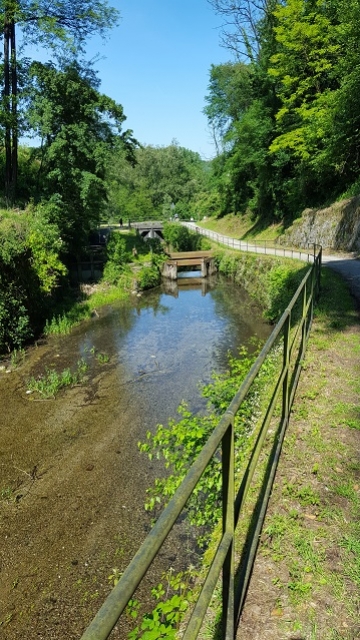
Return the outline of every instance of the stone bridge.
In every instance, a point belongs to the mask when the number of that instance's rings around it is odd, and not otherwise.
[[[145,239],[152,238],[156,238],[163,239],[163,222],[151,221],[149,222],[131,222],[130,224],[131,228],[135,229],[139,235],[141,235]]]

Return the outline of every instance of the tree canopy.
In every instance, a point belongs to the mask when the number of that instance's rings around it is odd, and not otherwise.
[[[127,162],[133,161],[136,142],[129,130],[121,131],[125,118],[122,106],[98,91],[98,80],[91,68],[72,62],[59,69],[53,64],[34,63],[30,69],[33,82],[28,119],[29,125],[41,140],[41,145],[33,151],[33,157],[37,160],[36,195],[53,203],[53,214],[50,221],[57,223],[68,252],[77,253],[86,240],[90,231],[99,224],[102,212],[106,204],[106,167],[108,155],[111,149],[121,149]]]
[[[224,17],[224,42],[235,55],[235,61],[211,68],[209,89],[205,110],[211,129],[216,133],[219,155],[214,164],[222,212],[241,212],[249,208],[257,215],[283,218],[297,215],[305,206],[316,206],[345,194],[357,193],[359,186],[359,79],[358,75],[359,55],[356,40],[359,26],[360,10],[358,0],[335,0],[325,3],[320,0],[255,1],[251,0],[208,0],[214,9]]]
[[[2,31],[4,50],[2,108],[0,112],[0,126],[3,132],[6,158],[5,169],[5,187],[8,200],[13,201],[15,197],[18,168],[18,139],[22,132],[20,110],[22,103],[22,92],[19,80],[18,37],[16,30],[19,26],[25,43],[44,47],[58,55],[79,55],[83,50],[84,44],[90,35],[96,33],[103,36],[116,22],[119,15],[117,10],[109,6],[106,0],[26,0],[0,0],[0,18],[3,26]]]
[[[130,166],[128,162],[124,162],[123,153],[114,153],[110,160],[110,207],[112,216],[116,218],[121,217],[125,220],[168,219],[176,214],[184,218],[189,218],[196,215],[197,209],[201,209],[199,202],[207,191],[208,177],[208,166],[197,153],[182,147],[174,140],[171,145],[164,147],[143,146],[136,150],[134,166]]]

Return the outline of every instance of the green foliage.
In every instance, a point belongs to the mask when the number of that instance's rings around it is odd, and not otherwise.
[[[143,266],[140,271],[137,275],[136,279],[140,290],[146,290],[157,286],[160,284],[161,280],[160,270],[156,264],[153,264],[149,266]]]
[[[139,221],[152,219],[167,220],[176,213],[183,219],[188,219],[195,214],[197,200],[208,190],[208,164],[201,160],[199,155],[187,149],[181,147],[174,141],[169,147],[155,147],[147,146],[137,149],[135,154],[136,162],[133,167],[126,163],[124,153],[117,151],[109,158],[108,170],[109,200],[110,213],[112,220],[118,220],[121,216],[124,221]]]
[[[105,281],[113,284],[117,282],[123,273],[126,265],[131,261],[131,254],[127,249],[125,237],[117,233],[112,233],[107,246],[107,261],[104,268],[103,277]]]
[[[5,349],[20,348],[23,343],[42,327],[49,303],[49,297],[56,289],[61,278],[67,272],[59,257],[61,242],[56,225],[47,224],[46,213],[42,207],[30,207],[25,213],[8,213],[0,219],[0,351]]]
[[[39,160],[38,183],[38,191],[50,201],[53,207],[49,221],[57,223],[64,245],[64,250],[77,253],[86,242],[90,231],[98,226],[106,200],[106,166],[109,149],[117,147],[123,149],[126,158],[130,157],[136,144],[129,131],[120,133],[125,118],[122,107],[106,96],[99,93],[97,89],[99,82],[92,69],[73,62],[57,69],[53,64],[34,63],[31,68],[33,87],[28,117],[33,129],[42,140],[42,146],[33,150],[33,155]]]
[[[14,349],[11,354],[11,365],[14,369],[15,368],[19,366],[24,362],[26,355],[25,351],[22,347],[18,349]]]
[[[29,61],[20,59],[16,36],[17,26],[20,25],[26,44],[51,50],[52,54],[65,59],[73,58],[84,51],[85,44],[91,34],[103,35],[118,19],[118,11],[107,4],[106,0],[59,0],[55,3],[49,3],[45,0],[5,0],[0,3],[0,12],[3,28],[4,52],[4,62],[2,69],[4,91],[0,112],[0,127],[4,129],[5,147],[5,194],[8,201],[13,201],[16,193],[18,166],[17,150],[19,137],[29,125],[25,112],[29,102]]]
[[[18,298],[19,294],[19,290],[10,285],[6,293],[2,294],[0,302],[0,345],[10,351],[12,347],[19,348],[27,340],[32,336],[32,332],[28,313],[26,307],[22,304]]]
[[[200,235],[195,233],[178,223],[166,222],[163,226],[163,234],[165,242],[175,251],[193,251],[202,247],[202,239]]]
[[[175,640],[178,636],[180,625],[184,619],[190,603],[194,601],[194,597],[195,593],[192,582],[194,578],[194,572],[181,572],[176,574],[171,570],[163,575],[161,583],[151,590],[151,595],[156,600],[156,605],[150,613],[143,616],[141,623],[133,631],[128,634],[128,640],[159,640],[162,638],[169,640]],[[133,600],[128,603],[127,611],[129,616],[134,618],[138,617],[139,603]]]
[[[51,317],[51,319],[47,319],[45,324],[44,331],[44,335],[66,335],[71,332],[72,328],[84,320],[90,318],[91,312],[89,305],[83,302],[78,302],[73,304],[69,310],[64,311],[60,314],[56,314]]]
[[[11,501],[13,496],[13,492],[11,488],[9,487],[4,487],[0,489],[0,501]]]
[[[357,71],[360,61],[357,43],[360,20],[360,8],[357,0],[330,2],[297,0],[233,3],[227,0],[210,0],[217,11],[226,16],[227,24],[234,28],[225,36],[231,50],[238,51],[239,56],[235,62],[211,67],[206,112],[220,153],[213,163],[215,184],[220,198],[220,214],[243,213],[249,208],[257,217],[291,219],[306,207],[318,206],[345,194],[358,194],[360,136],[359,117],[359,75]],[[244,48],[237,50],[238,42],[242,42]]]
[[[39,205],[36,207],[33,206],[28,209],[29,219],[29,234],[27,240],[27,244],[31,250],[32,258],[32,265],[40,282],[40,288],[42,292],[50,294],[58,284],[59,277],[66,275],[67,271],[66,268],[59,258],[63,243],[57,226],[48,222],[48,207],[45,205]]]
[[[79,383],[83,380],[88,367],[85,361],[82,359],[78,361],[76,371],[73,372],[68,368],[59,373],[53,369],[47,369],[45,374],[38,377],[37,378],[33,377],[28,381],[28,390],[31,391],[36,392],[45,398],[55,397],[59,390],[68,386],[73,386]]]
[[[256,255],[233,253],[226,251],[220,251],[217,256],[218,268],[219,272],[232,278],[236,283],[245,288],[248,292],[263,308],[264,317],[271,322],[275,323],[281,316],[303,278],[308,267],[294,261],[274,259],[269,257],[265,260],[263,256],[260,260]]]
[[[304,267],[300,268],[289,261],[288,263],[275,266],[269,271],[267,281],[267,293],[269,300],[269,305],[263,316],[271,322],[275,323],[280,317],[296,291],[306,273],[308,267]]]
[[[158,265],[162,255],[162,248],[160,244],[156,239],[145,241],[138,235],[127,234],[125,235],[113,232],[110,237],[107,247],[107,261],[104,268],[103,276],[103,280],[111,284],[117,284],[127,276],[133,279],[135,278],[139,289],[144,290],[156,286],[160,283],[160,271]],[[136,263],[136,270],[133,274],[129,266]]]
[[[210,124],[216,135],[218,145],[225,144],[233,122],[239,121],[251,103],[252,88],[251,90],[251,66],[240,62],[232,63],[228,62],[220,65],[211,65],[210,74],[209,94],[206,98],[207,105],[203,111],[207,116]]]
[[[148,500],[144,508],[151,511],[164,505],[173,495],[216,426],[219,419],[240,387],[247,374],[257,354],[251,356],[242,348],[238,358],[229,357],[229,371],[225,374],[214,374],[212,383],[203,388],[202,393],[209,401],[208,411],[206,415],[192,415],[184,401],[178,408],[179,420],[171,419],[167,426],[158,425],[155,434],[147,432],[147,441],[138,445],[140,450],[152,458],[163,458],[165,466],[168,472],[164,478],[157,478],[153,487],[148,489]],[[221,489],[222,483],[220,454],[214,456],[205,470],[186,507],[190,523],[197,526],[203,535],[218,522],[221,514]],[[260,376],[237,414],[235,421],[235,450],[236,468],[239,472],[248,451],[256,422],[260,404],[260,391],[265,379]]]
[[[117,568],[113,568],[112,571],[112,572],[108,577],[109,582],[113,585],[111,586],[116,586],[120,579],[122,574],[121,573]]]

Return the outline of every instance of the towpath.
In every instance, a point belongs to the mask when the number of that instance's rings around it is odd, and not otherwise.
[[[193,222],[183,222],[182,224],[190,229],[199,233],[230,248],[246,252],[256,253],[296,259],[311,262],[313,255],[312,250],[290,248],[281,246],[270,245],[265,242],[262,243],[240,240],[198,226]],[[328,267],[339,273],[348,283],[352,295],[360,302],[360,258],[354,253],[329,253],[324,250],[322,258],[323,265]]]

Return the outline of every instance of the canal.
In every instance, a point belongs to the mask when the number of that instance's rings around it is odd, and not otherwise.
[[[254,337],[263,341],[271,330],[262,320],[260,311],[243,291],[227,281],[217,278],[202,280],[192,277],[148,292],[127,302],[96,310],[92,319],[78,327],[68,336],[51,338],[32,347],[22,365],[11,372],[0,372],[0,398],[2,409],[0,437],[0,624],[6,640],[50,638],[66,640],[78,638],[110,590],[112,573],[124,570],[151,526],[150,517],[143,509],[147,489],[163,470],[159,462],[149,460],[138,451],[137,442],[144,440],[147,431],[175,416],[180,402],[185,400],[193,413],[206,410],[200,387],[210,381],[212,372],[226,371],[228,353],[236,354],[242,345],[251,345]],[[28,392],[28,379],[54,369],[74,368],[81,358],[88,364],[85,382],[62,392],[54,399]],[[159,561],[176,566],[183,552],[166,546]],[[113,637],[124,638],[120,629]]]

